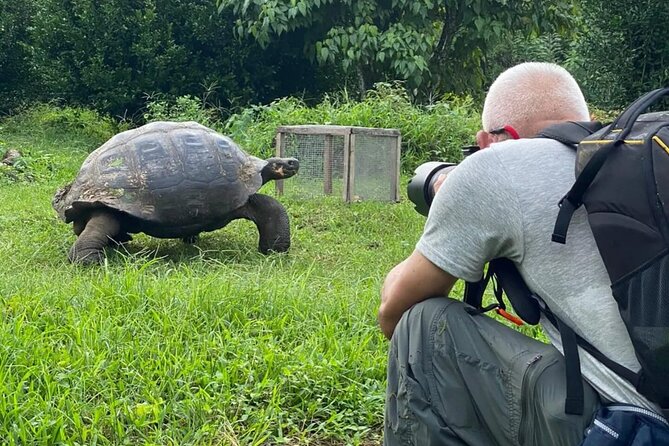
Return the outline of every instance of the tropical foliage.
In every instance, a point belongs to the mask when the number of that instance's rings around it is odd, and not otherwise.
[[[101,3],[93,0],[20,0],[0,3],[0,113],[15,110],[23,105],[46,101],[92,108],[141,123],[147,102],[187,96],[196,98],[226,117],[251,104],[268,104],[280,97],[294,96],[312,105],[343,90],[359,98],[376,83],[402,81],[411,101],[429,105],[450,92],[480,100],[487,86],[501,70],[521,61],[536,60],[559,62],[571,70],[582,85],[589,102],[602,108],[619,108],[643,92],[668,82],[669,45],[658,27],[669,20],[669,3],[657,0],[629,4],[621,0],[590,0],[549,2],[494,0],[305,0],[177,0],[172,2],[109,0]]]
[[[252,35],[262,46],[281,39],[285,34],[298,33],[305,38],[304,52],[313,60],[356,73],[362,92],[374,81],[394,79],[406,80],[411,90],[427,85],[430,92],[438,88],[461,91],[467,88],[480,88],[485,81],[481,67],[485,54],[513,30],[527,34],[566,29],[573,11],[572,3],[564,1],[553,2],[549,5],[535,1],[477,0],[439,2],[431,0],[266,0],[217,0],[222,13],[229,9],[236,17],[236,33],[240,36]]]

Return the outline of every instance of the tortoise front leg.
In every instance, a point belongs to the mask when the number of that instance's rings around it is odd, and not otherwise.
[[[198,233],[194,235],[186,236],[181,238],[182,242],[186,244],[194,244],[198,242],[200,238]]]
[[[68,257],[71,262],[85,264],[98,264],[102,262],[104,249],[113,237],[119,233],[120,229],[120,223],[117,217],[113,213],[102,211],[97,211],[92,214],[69,252]]]
[[[254,194],[249,197],[247,204],[235,212],[234,218],[244,218],[254,222],[259,232],[259,244],[258,248],[261,253],[267,254],[271,251],[280,252],[284,252],[288,250],[291,242],[290,237],[290,227],[288,215],[282,204],[275,199],[269,196],[261,194]]]

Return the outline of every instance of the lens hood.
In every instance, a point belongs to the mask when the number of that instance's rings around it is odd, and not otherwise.
[[[439,171],[446,167],[453,166],[456,164],[441,162],[427,162],[422,164],[415,169],[414,175],[409,181],[407,188],[408,197],[415,206],[416,211],[422,215],[427,216],[435,193],[432,191],[432,187]]]

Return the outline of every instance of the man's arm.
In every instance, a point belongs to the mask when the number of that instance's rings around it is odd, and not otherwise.
[[[391,270],[384,281],[381,293],[381,304],[378,315],[379,323],[382,331],[387,338],[391,338],[395,328],[403,313],[415,304],[431,297],[447,296],[458,279],[433,264],[418,251],[414,251],[410,256]]]

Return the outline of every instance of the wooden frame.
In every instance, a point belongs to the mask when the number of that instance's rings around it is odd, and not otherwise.
[[[350,203],[350,191],[351,187],[350,174],[350,155],[351,157],[350,149],[351,145],[350,136],[350,132],[344,135],[344,159],[343,178],[344,186],[342,194],[342,198],[345,202]]]
[[[323,157],[323,164],[324,186],[324,192],[327,196],[332,194],[332,170],[333,148],[333,140],[334,136],[330,134],[325,134],[325,141]]]
[[[283,133],[277,132],[275,139],[275,152],[277,157],[284,157],[284,152],[282,144],[283,138]],[[276,180],[275,183],[276,192],[279,196],[283,194],[283,180]]]

